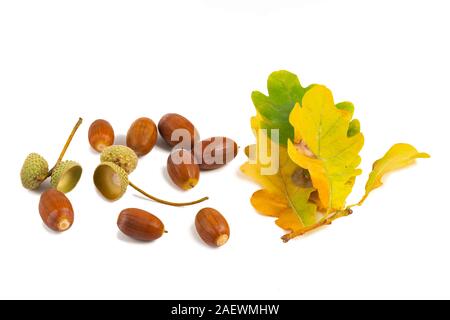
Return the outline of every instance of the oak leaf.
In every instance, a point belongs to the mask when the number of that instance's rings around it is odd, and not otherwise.
[[[316,223],[316,205],[308,200],[315,189],[312,186],[306,171],[298,166],[290,160],[285,147],[279,147],[279,153],[275,156],[279,157],[279,169],[275,174],[269,175],[262,174],[262,168],[272,165],[266,161],[262,162],[260,158],[262,145],[261,138],[257,138],[257,144],[247,148],[246,152],[250,160],[241,166],[241,171],[246,175],[263,187],[263,189],[256,191],[251,198],[251,203],[256,210],[260,213],[267,216],[276,217],[276,224],[282,228],[291,232],[298,232],[308,226]],[[269,145],[270,151],[270,144],[275,143],[266,137],[267,141],[265,145]],[[269,154],[270,161],[276,161],[275,159],[271,159]]]
[[[251,97],[254,105],[257,111],[257,115],[252,121],[258,121],[261,128],[267,130],[267,135],[271,138],[271,129],[275,129],[279,130],[279,141],[275,141],[284,147],[289,139],[293,138],[294,132],[288,121],[289,115],[296,103],[301,102],[304,95],[311,87],[303,88],[296,74],[282,70],[271,73],[267,81],[268,96],[258,91],[253,91]]]
[[[353,188],[357,176],[361,174],[359,167],[361,160],[359,153],[364,144],[364,138],[361,133],[359,120],[353,119],[354,105],[349,102],[334,103],[332,93],[325,86],[313,85],[305,88],[301,86],[297,76],[287,71],[278,71],[271,74],[268,81],[268,96],[256,91],[252,93],[252,99],[257,111],[250,124],[257,138],[256,144],[246,149],[249,160],[240,169],[264,188],[252,194],[251,201],[254,208],[263,215],[277,217],[276,224],[289,232],[281,238],[288,241],[352,213],[351,207],[362,204],[371,191],[382,185],[382,179],[385,174],[412,164],[418,158],[429,158],[428,154],[419,152],[409,144],[396,144],[380,159],[375,162],[367,183],[365,195],[358,204],[347,206],[346,201]],[[277,170],[266,173],[267,166],[272,167],[275,161]]]
[[[314,186],[318,191],[322,206],[330,212],[337,210],[341,210],[345,207],[346,199],[351,192],[356,178],[362,172],[358,167],[361,161],[359,153],[364,143],[364,138],[362,134],[353,128],[350,137],[348,133],[353,112],[347,109],[339,108],[334,104],[332,93],[324,86],[316,85],[305,94],[301,104],[296,105],[290,115],[290,122],[294,129],[294,141],[288,140],[288,153],[292,160],[299,166],[308,170]]]
[[[371,191],[382,186],[382,179],[384,175],[391,172],[408,166],[414,163],[417,158],[430,158],[429,154],[417,151],[412,145],[404,143],[400,143],[392,146],[387,153],[373,164],[373,169],[369,176],[368,180],[365,187],[365,194],[358,204],[361,205],[367,198]]]

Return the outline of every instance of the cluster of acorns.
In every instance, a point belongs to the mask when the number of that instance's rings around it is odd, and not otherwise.
[[[206,201],[207,197],[195,201],[179,203],[162,200],[147,193],[130,182],[128,176],[136,169],[139,157],[147,155],[156,144],[159,132],[166,143],[173,148],[167,162],[167,171],[174,183],[184,190],[189,190],[198,184],[201,170],[210,170],[218,168],[235,158],[238,148],[233,140],[221,136],[199,141],[198,132],[190,121],[178,114],[167,114],[161,119],[157,128],[154,122],[148,118],[139,118],[133,123],[128,131],[126,141],[127,146],[114,145],[115,133],[110,123],[104,120],[96,120],[90,126],[88,136],[91,147],[101,153],[100,158],[101,163],[96,168],[93,176],[95,186],[104,197],[112,201],[120,199],[124,194],[129,186],[152,200],[171,206],[187,206]],[[49,228],[58,232],[67,231],[74,222],[73,208],[65,193],[69,192],[77,185],[82,173],[81,166],[76,162],[62,160],[71,141],[82,120],[80,119],[74,128],[55,166],[50,171],[47,162],[41,155],[33,153],[26,158],[21,173],[23,187],[32,190],[38,189],[44,180],[50,177],[52,187],[41,195],[39,210],[42,219]],[[132,208],[121,211],[117,223],[120,230],[129,237],[143,241],[151,241],[159,238],[166,232],[160,219],[146,211],[139,209]],[[228,222],[216,209],[204,208],[197,213],[195,225],[199,235],[208,245],[219,247],[226,243],[230,234]]]

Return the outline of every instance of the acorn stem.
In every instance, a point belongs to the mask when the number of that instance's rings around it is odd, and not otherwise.
[[[44,180],[51,176],[53,172],[53,171],[60,162],[62,161],[65,154],[76,132],[82,123],[83,119],[80,117],[77,122],[73,128],[71,133],[68,138],[62,150],[56,163],[52,168],[47,174]]]
[[[62,161],[65,154],[76,132],[82,123],[83,119],[80,117],[76,124],[72,130],[72,131],[66,142],[66,143],[63,148],[57,161],[57,164],[61,162]]]
[[[209,199],[208,197],[205,197],[195,201],[190,202],[178,203],[168,201],[160,199],[149,194],[138,187],[131,182],[129,182],[129,185],[137,191],[143,195],[159,203],[171,206],[179,207],[186,206],[194,205],[205,201]]]

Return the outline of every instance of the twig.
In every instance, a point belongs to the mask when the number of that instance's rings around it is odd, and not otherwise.
[[[294,231],[288,234],[284,235],[281,239],[286,243],[291,240],[299,236],[301,236],[305,234],[323,226],[332,224],[333,221],[339,218],[347,216],[353,213],[353,211],[349,208],[347,208],[343,210],[339,210],[328,216],[322,219],[318,222],[317,223],[296,231]]]

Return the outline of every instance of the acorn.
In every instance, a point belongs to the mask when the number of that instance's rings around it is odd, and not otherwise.
[[[105,148],[110,146],[114,144],[115,134],[112,125],[107,121],[102,119],[98,119],[91,124],[88,132],[88,136],[89,142],[92,148],[98,152],[102,152]]]
[[[45,225],[51,229],[58,232],[62,232],[68,230],[72,225],[74,221],[74,212],[71,204],[69,200],[65,195],[65,194],[55,189],[49,189],[42,194],[40,199],[39,206],[39,212],[42,219]]]
[[[164,225],[160,219],[152,214],[143,210],[134,208],[130,208],[122,211],[118,218],[117,224],[120,231],[131,238],[141,241],[153,241],[161,237],[165,232]]]
[[[195,160],[191,152],[183,149],[179,149],[172,152],[167,161],[167,170],[170,177],[175,184],[179,187],[184,190],[188,190],[194,188],[198,184],[200,175],[200,171],[199,167],[195,162]]]
[[[214,247],[218,247],[222,246],[227,243],[230,236],[230,229],[228,224],[226,220],[221,213],[216,210],[212,208],[205,208],[199,211],[195,219],[195,226],[198,233],[202,240],[207,244]]]
[[[129,174],[135,170],[138,162],[138,158],[135,152],[131,149],[125,146],[119,145],[115,145],[105,148],[102,152],[100,158],[101,162],[110,162],[114,163],[119,166]]]
[[[71,161],[62,161],[58,163],[52,171],[51,178],[51,184],[55,189],[64,193],[67,193],[73,190],[78,183],[81,177],[82,173],[82,168],[77,162]]]
[[[78,172],[81,177],[81,166],[79,169],[69,168],[62,165],[62,160],[76,132],[82,123],[82,119],[80,117],[72,130],[62,150],[56,163],[50,171],[49,169],[48,162],[40,155],[36,153],[29,154],[25,160],[20,173],[22,185],[27,189],[32,190],[38,189],[41,184],[49,177],[55,174],[54,182],[57,186],[63,172],[71,174],[67,176],[64,174],[65,177],[61,186],[64,189],[72,189],[77,183],[79,179]],[[68,180],[71,181],[70,185],[74,183],[72,188],[68,188]]]
[[[192,148],[195,143],[198,139],[199,135],[193,124],[186,118],[178,114],[174,113],[170,113],[163,116],[159,122],[158,127],[159,132],[168,145],[172,147],[181,144],[183,148],[188,149]]]
[[[158,132],[157,128],[155,124],[152,120],[148,118],[142,117],[133,122],[127,133],[126,139],[126,143],[128,147],[132,149],[139,156],[143,156],[149,153],[153,148],[157,142]]]
[[[22,185],[27,189],[32,190],[38,189],[42,182],[47,179],[49,170],[48,162],[40,155],[36,153],[32,153],[27,156],[24,162],[20,173]]]
[[[103,162],[95,169],[93,179],[94,183],[98,191],[108,200],[115,201],[121,198],[125,193],[128,186],[130,186],[143,195],[150,199],[163,204],[171,206],[177,206],[177,207],[193,205],[208,200],[208,196],[195,201],[189,202],[182,202],[180,203],[163,200],[149,194],[138,187],[129,181],[127,172],[117,165],[110,162]]]
[[[193,151],[197,163],[198,163],[201,170],[213,170],[221,167],[232,161],[237,155],[238,151],[238,147],[235,141],[229,138],[223,137],[211,137],[213,138],[206,139],[195,144]]]

